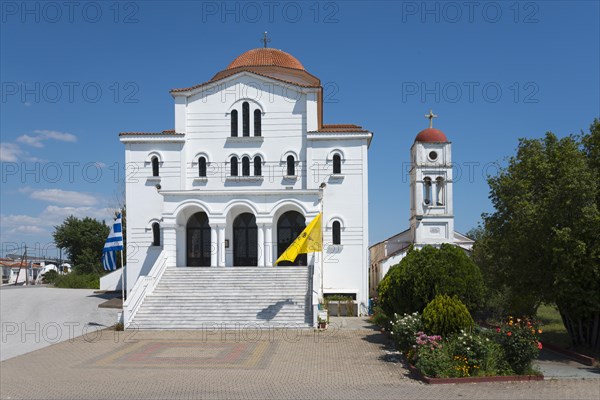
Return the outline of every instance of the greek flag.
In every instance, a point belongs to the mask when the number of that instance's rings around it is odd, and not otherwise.
[[[102,260],[103,266],[105,270],[116,270],[116,252],[123,249],[122,223],[121,222],[121,214],[120,212],[114,222],[108,237],[104,246]]]

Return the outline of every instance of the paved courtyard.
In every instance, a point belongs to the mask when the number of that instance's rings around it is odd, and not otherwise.
[[[97,330],[114,324],[116,320],[117,310],[113,309],[101,309],[97,306],[106,300],[107,296],[95,294],[93,289],[64,289],[42,286],[1,286],[0,291],[0,317],[1,329],[0,352],[0,361],[4,360],[63,341],[79,336],[85,333],[91,334]]]
[[[100,330],[69,341],[56,344],[0,363],[0,399],[26,398],[31,399],[107,399],[128,398],[161,399],[231,398],[248,399],[317,398],[340,399],[414,399],[418,398],[433,399],[467,398],[476,399],[600,399],[600,379],[549,380],[542,382],[447,385],[426,385],[412,379],[394,352],[390,351],[386,337],[357,318],[350,326],[321,333],[310,330],[257,330],[243,329],[224,331],[210,329],[195,331],[137,331],[119,332]]]

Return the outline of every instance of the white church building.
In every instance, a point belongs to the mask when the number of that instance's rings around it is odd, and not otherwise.
[[[122,132],[119,139],[125,146],[126,176],[126,231],[127,249],[126,276],[127,300],[124,305],[124,323],[149,329],[194,328],[217,324],[297,324],[311,327],[316,321],[316,307],[324,294],[345,294],[354,298],[360,312],[365,313],[369,297],[368,225],[368,150],[373,133],[354,124],[323,124],[323,88],[319,79],[313,75],[293,56],[283,51],[265,47],[244,52],[204,84],[169,91],[174,100],[174,129],[155,132]],[[292,263],[274,264],[278,257],[322,210],[324,252],[300,256]],[[449,146],[439,145],[440,157],[449,157]]]
[[[471,251],[474,241],[466,236],[454,230],[453,182],[451,143],[443,132],[432,127],[432,120],[437,116],[431,111],[426,117],[430,119],[430,126],[417,134],[410,150],[410,211],[409,228],[370,247],[370,295],[374,298],[377,294],[377,286],[392,266],[398,264],[405,256],[412,245],[416,250],[428,245],[439,246],[443,243],[450,243],[460,247],[467,251]]]

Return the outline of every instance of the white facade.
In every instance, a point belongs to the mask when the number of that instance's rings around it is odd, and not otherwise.
[[[298,232],[303,226],[288,226],[290,221],[302,220],[307,225],[323,208],[324,260],[319,253],[307,255],[306,264],[322,272],[322,292],[354,294],[358,303],[364,307],[368,297],[368,149],[372,134],[356,125],[322,125],[322,88],[319,80],[305,71],[275,63],[257,64],[256,58],[243,65],[222,71],[206,84],[171,91],[175,104],[175,130],[156,133],[129,132],[119,135],[126,152],[127,257],[126,286],[130,291],[140,276],[147,276],[162,253],[180,269],[202,266],[213,268],[231,268],[237,266],[255,266],[259,268],[273,268],[289,232]],[[274,49],[258,49],[250,51],[269,56],[292,56]],[[333,234],[339,225],[340,244],[333,244]],[[234,159],[238,162],[237,176],[233,169]]]
[[[468,251],[472,250],[473,240],[454,230],[453,184],[451,144],[442,132],[433,128],[429,128],[418,134],[410,150],[411,159],[410,180],[410,216],[409,220],[410,228],[370,247],[370,295],[375,297],[377,286],[392,266],[398,264],[407,253],[410,246],[418,249],[427,245],[438,246],[444,243],[454,244]]]

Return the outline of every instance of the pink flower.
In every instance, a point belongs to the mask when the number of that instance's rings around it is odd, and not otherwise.
[[[500,328],[496,328],[496,332],[498,333],[502,330]]]
[[[543,347],[541,342],[538,342],[538,349],[541,350],[542,348]]]

